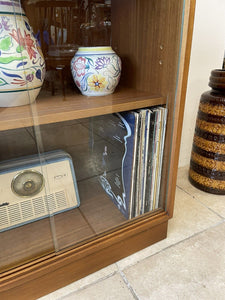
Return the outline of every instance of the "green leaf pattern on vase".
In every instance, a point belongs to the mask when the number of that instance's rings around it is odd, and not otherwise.
[[[8,1],[2,0],[0,3],[0,107],[4,107],[25,105],[34,102],[40,90],[44,80],[45,74],[45,61],[40,47],[36,39],[26,16],[20,5],[19,0],[12,0]]]

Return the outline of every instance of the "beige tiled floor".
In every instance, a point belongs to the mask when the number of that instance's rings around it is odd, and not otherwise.
[[[181,300],[191,299],[218,300],[225,300],[225,196],[219,196],[205,193],[195,188],[188,182],[187,175],[187,168],[180,168],[178,175],[174,216],[169,222],[168,235],[167,239],[160,242],[120,261],[48,295],[39,299],[44,300],[50,300],[61,299],[70,300],[115,299],[164,300],[176,299]]]

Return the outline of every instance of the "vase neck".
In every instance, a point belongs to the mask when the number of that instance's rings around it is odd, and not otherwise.
[[[21,7],[20,1],[18,0],[0,0],[0,11],[1,13],[4,12],[8,14],[24,14],[24,12],[22,8]]]
[[[211,75],[209,79],[209,85],[212,89],[216,91],[220,91],[224,93],[225,91],[225,69],[219,69],[211,71]]]
[[[104,46],[100,47],[99,46],[95,47],[80,47],[78,48],[78,52],[81,53],[85,54],[88,53],[93,54],[108,53],[112,53],[113,51],[111,46]]]

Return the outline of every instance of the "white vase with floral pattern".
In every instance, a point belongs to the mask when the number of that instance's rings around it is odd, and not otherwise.
[[[20,0],[1,0],[0,3],[0,107],[20,106],[34,102],[40,90],[43,83],[45,72],[45,64],[43,55],[27,18],[20,4]]]
[[[117,54],[113,50],[110,46],[106,47],[80,47],[73,58],[71,62],[71,69],[74,80],[75,83],[80,90],[83,95],[90,96],[102,96],[107,95],[113,93],[119,81],[121,73],[121,61]]]

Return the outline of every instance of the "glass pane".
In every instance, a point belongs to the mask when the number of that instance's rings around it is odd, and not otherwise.
[[[36,138],[36,130],[37,124],[35,103],[34,101],[41,87],[41,82],[43,74],[43,60],[40,55],[34,39],[31,35],[31,30],[27,21],[21,8],[20,1],[1,1],[0,8],[1,15],[0,16],[0,69],[1,73],[0,77],[0,190],[1,194],[0,199],[0,272],[4,271],[41,257],[54,251],[54,244],[51,225],[49,215],[49,211],[44,202],[45,181],[44,180],[39,145]],[[30,60],[39,60],[39,66]],[[27,116],[23,119],[19,116]]]
[[[176,91],[176,75],[178,64],[180,36],[171,34],[172,44],[167,36],[165,41],[165,30],[171,22],[165,11],[171,8],[167,0],[160,0],[155,5],[150,1],[127,0],[97,1],[86,0],[80,1],[29,1],[22,1],[22,5],[28,18],[23,25],[16,25],[5,44],[11,47],[11,41],[20,44],[16,50],[21,60],[17,64],[17,68],[22,67],[26,78],[15,77],[15,82],[28,90],[28,100],[25,106],[1,109],[3,123],[2,132],[13,130],[12,150],[1,148],[3,160],[38,154],[35,159],[27,158],[33,170],[22,182],[24,193],[29,192],[38,215],[24,225],[12,230],[13,233],[19,230],[26,241],[22,246],[22,259],[12,263],[17,264],[51,252],[61,250],[83,242],[141,218],[147,218],[164,210],[166,206],[168,172],[170,160],[170,145],[173,125],[174,102]],[[107,84],[114,86],[114,77],[120,77],[120,60],[115,57],[108,59],[107,50],[111,44],[122,60],[122,76],[114,93],[90,97],[81,93],[80,88],[90,83],[90,90],[95,92],[106,86],[106,81],[91,72],[109,71],[113,74]],[[75,65],[70,63],[76,52],[81,47],[101,46],[105,52],[103,57],[88,56],[83,49]],[[174,7],[177,11],[177,20],[171,26],[180,33],[181,28],[177,26],[181,17],[180,8],[182,4],[180,0]],[[156,37],[153,29],[157,21],[159,25],[159,35],[154,46],[152,40]],[[24,14],[18,1],[13,1],[13,16],[16,9],[20,9],[20,15]],[[76,67],[78,76],[83,78],[78,84],[72,75]],[[28,230],[30,236],[38,236],[34,243],[24,237]],[[173,64],[174,76],[168,77],[167,71]],[[34,252],[27,254],[23,246],[31,247]],[[33,196],[33,181],[37,182],[38,188]],[[143,20],[150,24],[143,31]],[[11,228],[3,233],[8,239]],[[4,26],[8,26],[7,19],[2,19]],[[116,61],[115,65],[109,63],[111,59]],[[170,53],[176,53],[172,59]],[[12,121],[7,121],[8,114]]]

